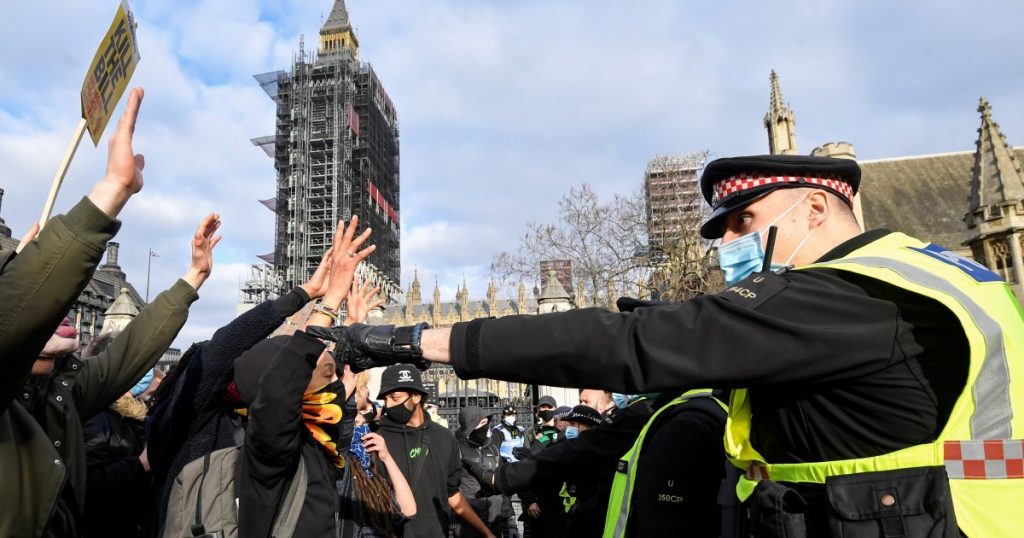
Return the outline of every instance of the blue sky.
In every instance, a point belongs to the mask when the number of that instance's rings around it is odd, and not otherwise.
[[[627,192],[638,186],[646,161],[657,153],[708,150],[719,156],[766,152],[767,142],[761,122],[768,105],[768,71],[777,69],[785,98],[796,112],[798,145],[804,153],[827,141],[853,142],[860,159],[971,150],[978,125],[977,98],[986,95],[1011,145],[1024,145],[1024,37],[1020,30],[1024,7],[1020,2],[699,2],[659,0],[612,1],[350,0],[347,5],[361,43],[361,58],[373,64],[397,106],[401,128],[403,285],[417,268],[428,294],[436,274],[446,301],[454,298],[455,286],[465,275],[473,297],[483,297],[491,254],[514,247],[528,220],[553,220],[560,194],[586,180],[604,195]],[[152,273],[154,291],[170,285],[188,267],[187,237],[207,211],[222,213],[225,239],[217,251],[217,266],[177,344],[205,338],[234,315],[238,281],[255,256],[273,250],[273,216],[255,201],[273,195],[274,173],[269,159],[248,140],[273,132],[273,106],[250,75],[288,67],[303,33],[311,50],[332,0],[136,0],[142,60],[132,82],[147,88],[135,148],[147,156],[146,186],[123,213],[121,264],[137,287],[144,287],[147,248],[160,252]],[[12,2],[0,24],[0,187],[7,190],[1,215],[19,235],[37,215],[79,113],[78,93],[85,69],[116,8],[116,2]],[[105,151],[84,141],[57,203],[58,212],[69,208],[102,173]]]

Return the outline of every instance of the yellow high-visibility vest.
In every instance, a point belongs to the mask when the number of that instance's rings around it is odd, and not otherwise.
[[[739,498],[745,501],[761,478],[782,482],[824,483],[827,477],[919,467],[945,466],[958,526],[970,536],[1017,536],[1024,528],[1024,458],[1024,313],[1008,285],[997,275],[985,267],[932,244],[928,244],[896,232],[864,246],[839,259],[805,266],[797,270],[833,269],[867,276],[936,300],[953,312],[961,323],[969,346],[969,370],[966,384],[937,440],[872,457],[811,463],[775,464],[766,461],[751,444],[751,404],[746,390],[733,390],[726,429],[726,449],[732,463],[747,472],[736,487]]]
[[[694,398],[711,397],[711,389],[696,389],[688,391],[667,403],[655,412],[644,426],[634,444],[631,448],[620,460],[618,468],[614,476],[608,506],[603,534],[603,538],[621,538],[625,536],[630,511],[637,466],[647,433],[652,425],[662,413]],[[712,397],[723,409],[727,410],[725,404]]]

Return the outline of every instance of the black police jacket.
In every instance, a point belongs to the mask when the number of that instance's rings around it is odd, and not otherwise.
[[[904,291],[885,282],[830,269],[816,269],[750,277],[720,294],[701,296],[685,302],[640,308],[628,313],[592,308],[538,316],[513,316],[455,324],[450,342],[452,362],[460,379],[483,377],[560,386],[591,387],[630,393],[707,387],[748,388],[756,417],[751,440],[768,460],[779,463],[833,460],[871,456],[934,440],[966,380],[968,350],[963,330],[954,315],[934,300]],[[890,233],[877,229],[851,239],[824,255],[820,261],[837,259]]]

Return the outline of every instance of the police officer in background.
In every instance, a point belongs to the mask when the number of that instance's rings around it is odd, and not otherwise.
[[[722,513],[719,496],[726,474],[725,457],[722,446],[727,410],[721,395],[707,389],[697,389],[681,393],[664,393],[655,400],[653,406],[656,410],[641,431],[633,445],[619,460],[609,498],[603,538],[660,536],[717,537],[722,535]],[[620,300],[619,309],[625,310]]]
[[[492,434],[500,443],[500,452],[502,457],[508,462],[515,462],[519,460],[514,453],[515,449],[525,447],[525,432],[523,428],[516,424],[517,413],[514,406],[509,405],[503,408],[501,423],[493,429]]]
[[[728,282],[726,291],[679,303],[647,307],[623,314],[590,308],[546,315],[474,320],[445,329],[416,331],[399,346],[381,344],[392,331],[401,336],[411,329],[351,326],[346,334],[354,356],[376,365],[411,356],[453,364],[460,379],[483,377],[526,383],[597,387],[627,392],[689,389],[712,386],[732,389],[725,443],[731,460],[747,472],[736,492],[751,505],[753,532],[770,536],[958,536],[1014,536],[1024,528],[1024,483],[1020,457],[1024,425],[1021,382],[1024,377],[1024,316],[1009,287],[993,272],[942,247],[882,229],[862,233],[851,210],[861,171],[854,160],[775,155],[720,159],[706,166],[700,188],[714,211],[700,232],[707,238],[720,238],[719,261]],[[774,244],[763,236],[777,229]]]

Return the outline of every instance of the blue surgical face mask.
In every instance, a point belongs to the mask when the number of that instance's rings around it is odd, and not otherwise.
[[[565,431],[565,437],[568,439],[574,439],[578,437],[579,433],[578,427],[572,426],[568,426]]]
[[[774,225],[806,199],[806,195],[761,230],[755,231],[718,246],[718,255],[720,268],[723,272],[726,285],[731,286],[760,270],[764,263],[765,255],[763,242],[764,232]],[[801,242],[793,252],[785,264],[770,263],[770,270],[774,272],[786,267],[813,232],[813,229]]]
[[[631,394],[612,393],[612,399],[614,403],[617,408],[622,409],[628,407],[630,401],[631,401],[638,395]]]

